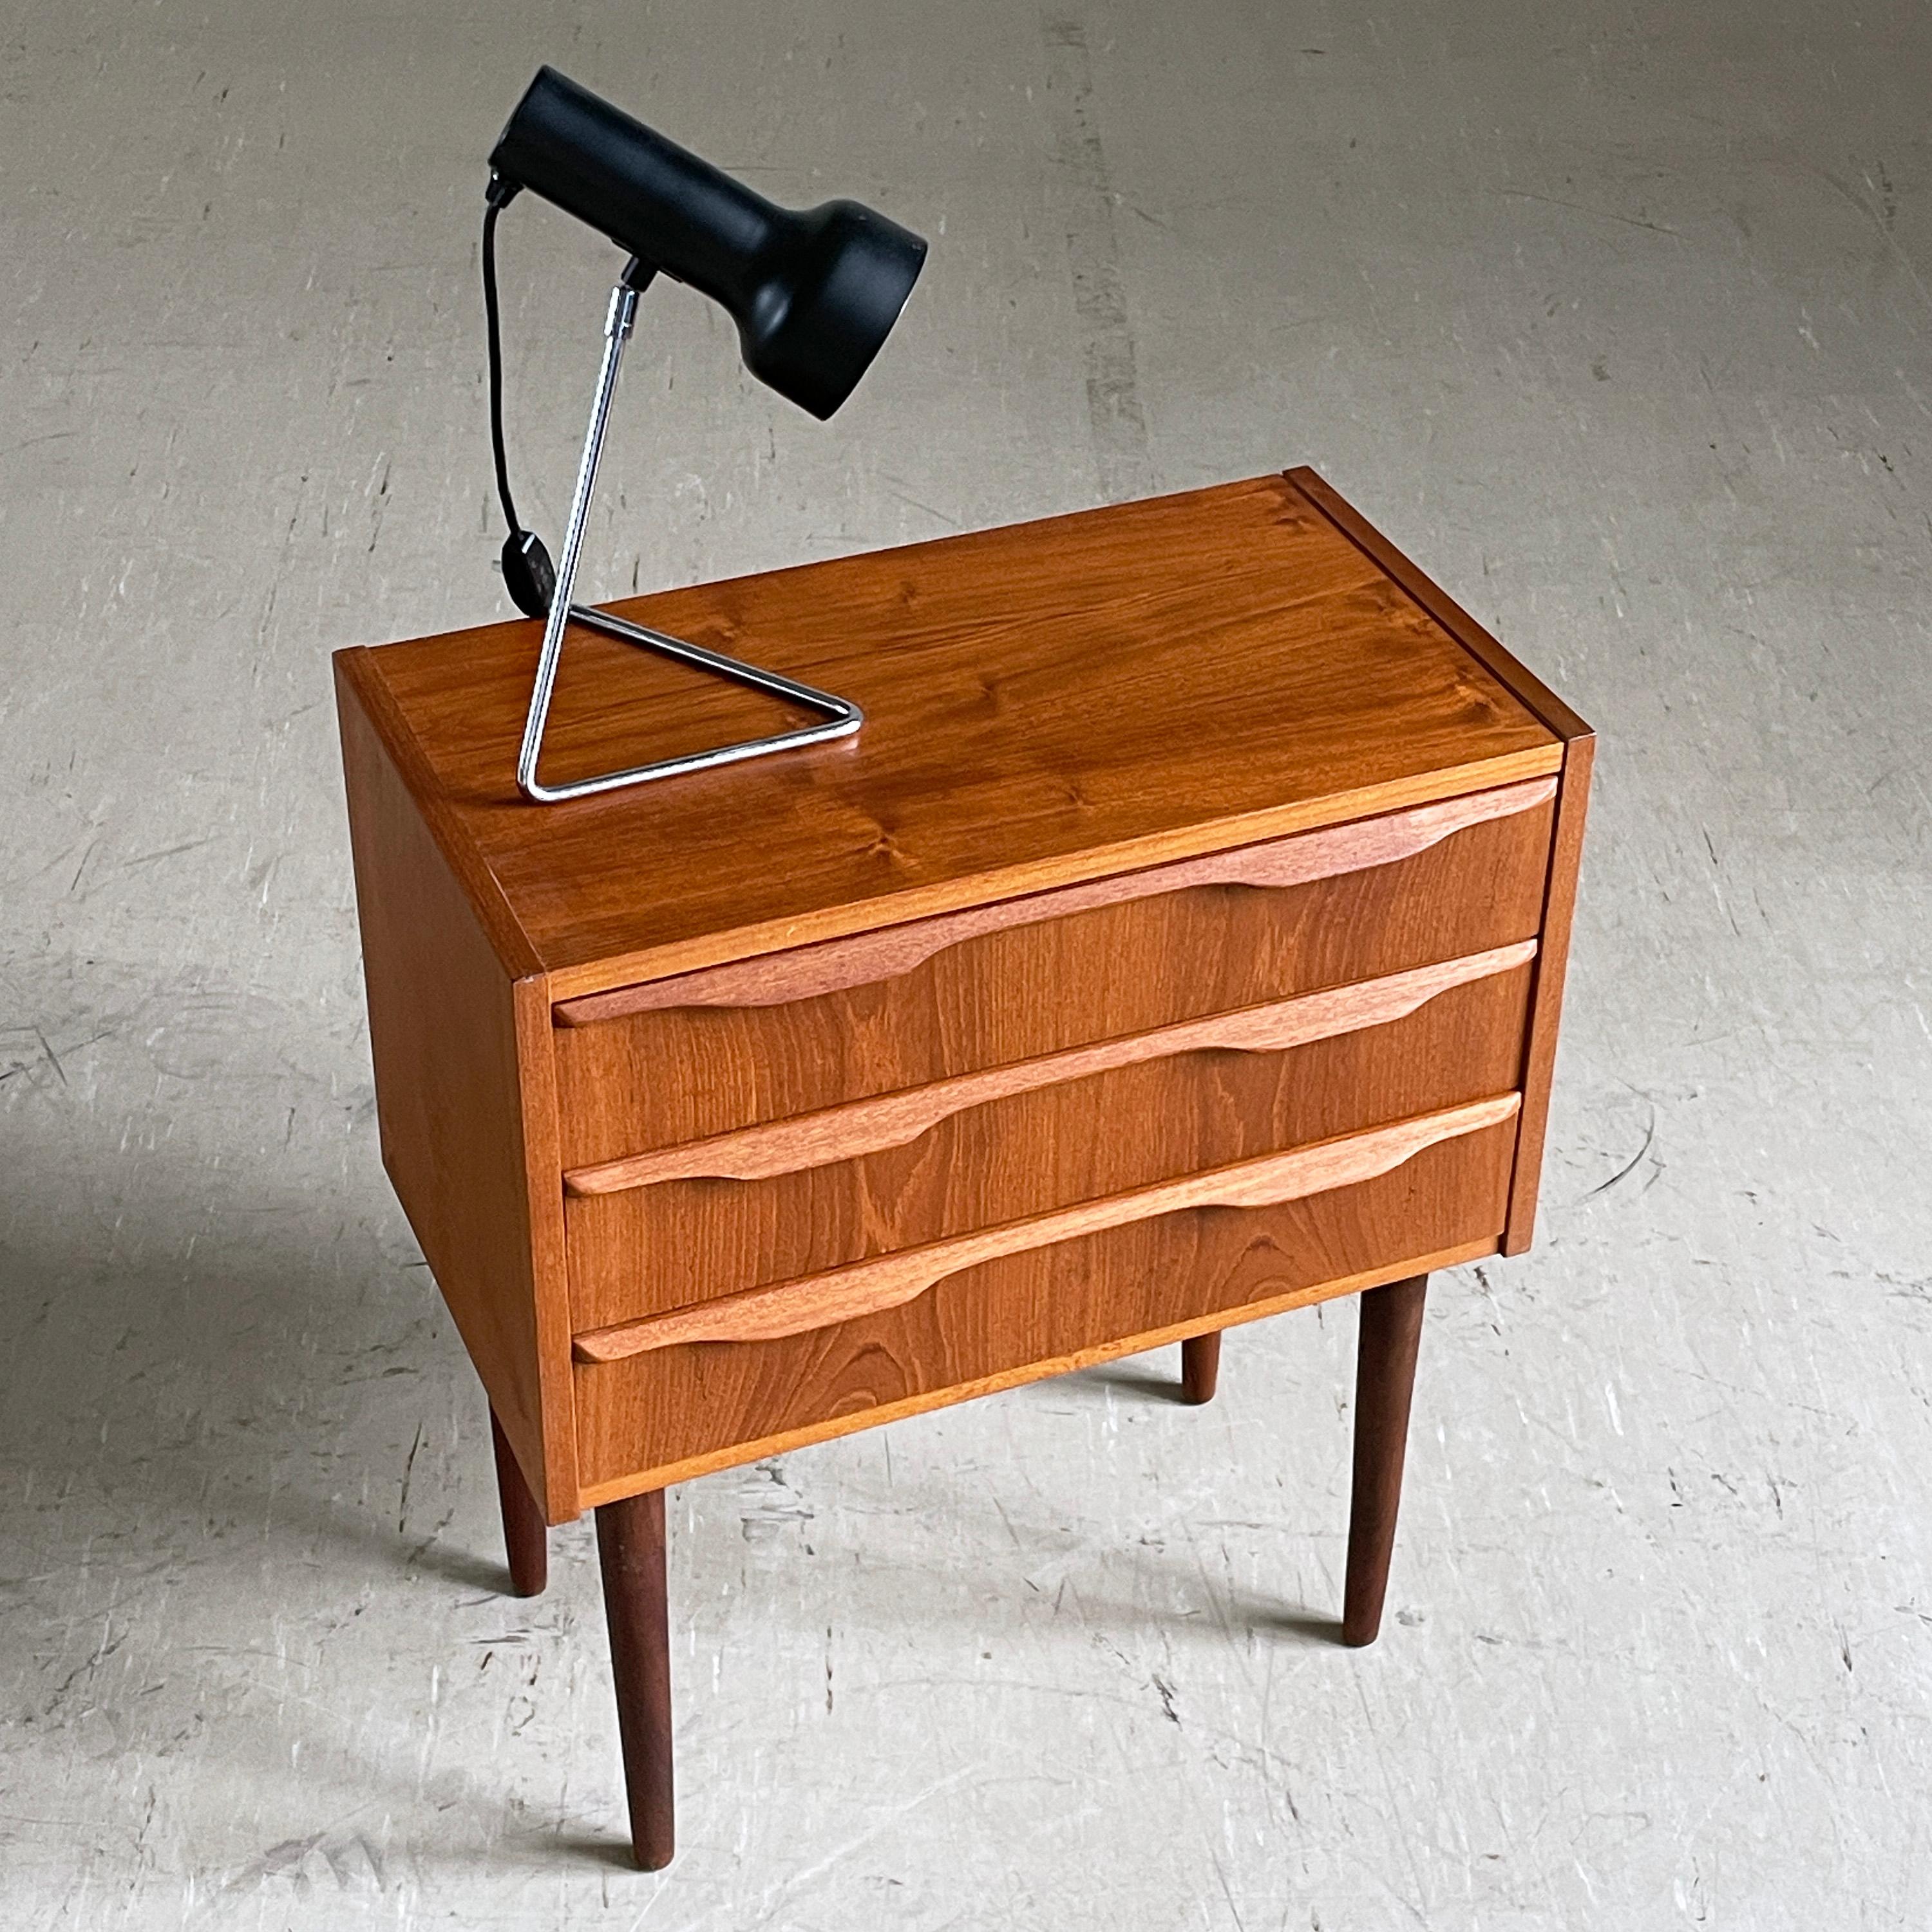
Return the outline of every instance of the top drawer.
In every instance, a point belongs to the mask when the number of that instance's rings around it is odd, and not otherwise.
[[[562,1165],[581,1166],[1216,1012],[1485,951],[1537,935],[1540,920],[1556,784],[1539,780],[680,976],[560,1006],[556,1034]]]

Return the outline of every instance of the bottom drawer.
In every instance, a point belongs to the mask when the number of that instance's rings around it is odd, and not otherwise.
[[[1312,1300],[1446,1256],[1463,1260],[1494,1246],[1504,1226],[1516,1130],[1512,1118],[1432,1145],[1377,1178],[1266,1208],[1192,1208],[992,1260],[947,1276],[901,1305],[773,1340],[685,1342],[608,1361],[579,1362],[575,1370],[580,1483],[588,1504],[944,1403],[1072,1365],[1068,1358],[1129,1344],[1184,1324],[1237,1320],[1256,1305]]]

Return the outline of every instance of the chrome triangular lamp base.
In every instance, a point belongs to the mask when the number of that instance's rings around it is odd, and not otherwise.
[[[591,608],[569,602],[623,347],[632,331],[638,292],[621,281],[614,291],[605,330],[606,346],[518,758],[518,784],[526,796],[538,804],[561,802],[821,742],[857,732],[864,716],[857,704],[782,675]],[[822,715],[823,722],[772,735],[554,785],[539,781],[537,768],[566,630],[572,621]]]

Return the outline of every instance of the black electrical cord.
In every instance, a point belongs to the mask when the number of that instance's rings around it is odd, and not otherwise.
[[[482,226],[482,280],[488,337],[491,437],[498,490],[506,522],[512,531],[520,528],[513,500],[508,476],[502,417],[502,366],[495,248],[495,231],[498,218],[508,199],[494,192],[488,197]]]
[[[488,341],[491,442],[498,492],[509,532],[502,550],[502,564],[506,588],[514,604],[528,617],[547,616],[555,588],[555,569],[542,539],[524,527],[517,515],[508,479],[503,424],[502,364],[495,249],[495,227],[500,212],[519,190],[493,175],[487,195],[482,236],[482,272]]]

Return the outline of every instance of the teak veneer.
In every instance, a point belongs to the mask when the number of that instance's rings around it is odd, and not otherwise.
[[[904,975],[940,952],[984,934],[1061,920],[1100,908],[1211,885],[1286,887],[1388,865],[1426,850],[1454,832],[1546,803],[1556,795],[1554,780],[1542,779],[1480,792],[1304,835],[1027,896],[841,940],[559,1003],[553,1013],[559,1024],[578,1026],[634,1013],[696,1006],[773,1006]]]
[[[1440,964],[1006,1064],[950,1080],[563,1172],[566,1195],[584,1196],[616,1192],[684,1178],[764,1179],[905,1144],[944,1120],[974,1106],[1152,1060],[1206,1051],[1267,1054],[1401,1019],[1448,989],[1529,963],[1536,944],[1529,940]]]
[[[384,1161],[488,1394],[513,1587],[542,1588],[544,1526],[596,1509],[636,1853],[655,1868],[673,1850],[664,1490],[671,1482],[1140,1349],[1180,1342],[1184,1400],[1214,1396],[1224,1328],[1346,1294],[1364,1298],[1344,1640],[1373,1637],[1384,1595],[1426,1274],[1530,1242],[1593,746],[1580,719],[1310,470],[629,600],[623,614],[852,696],[868,716],[856,738],[546,808],[522,799],[514,768],[541,627],[520,621],[337,656],[337,678]],[[551,776],[664,758],[771,728],[769,702],[594,634],[569,640],[548,734]]]
[[[1265,1207],[1347,1187],[1387,1172],[1436,1143],[1512,1118],[1520,1096],[1511,1093],[1438,1113],[1016,1222],[634,1322],[578,1334],[573,1346],[580,1362],[609,1363],[650,1349],[696,1342],[766,1341],[818,1330],[904,1304],[949,1276],[998,1258],[1187,1209]]]

